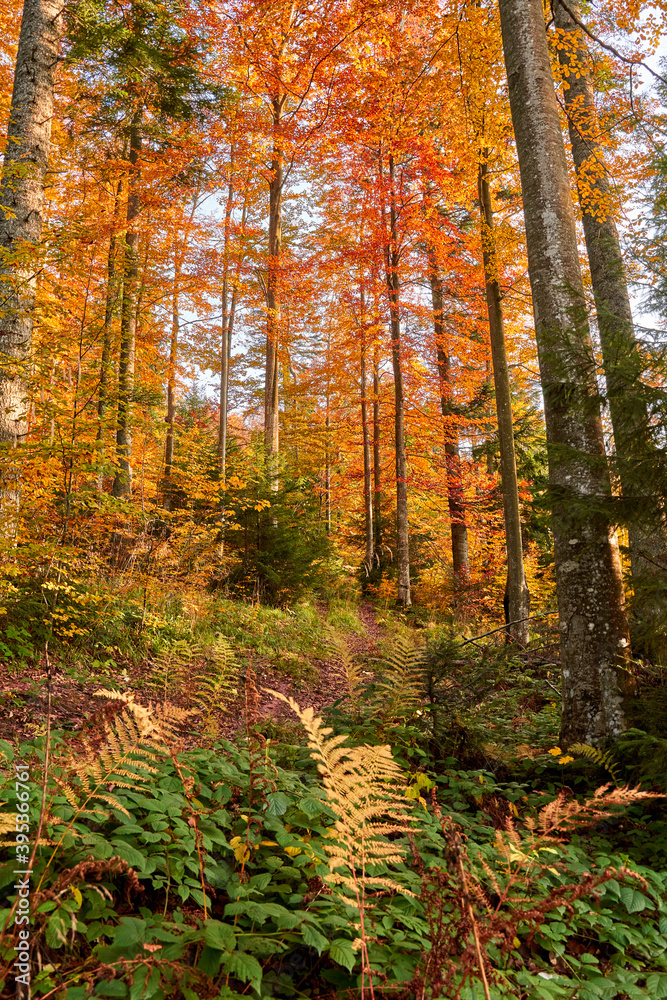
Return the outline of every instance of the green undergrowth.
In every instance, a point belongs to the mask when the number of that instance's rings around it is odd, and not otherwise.
[[[344,886],[328,883],[327,846],[336,820],[312,762],[302,755],[298,771],[276,767],[270,746],[257,739],[174,753],[137,750],[125,756],[120,778],[74,767],[63,734],[54,734],[45,838],[33,867],[32,941],[41,953],[41,970],[33,974],[32,995],[81,1000],[88,997],[205,998],[318,996],[329,987],[343,994],[360,986],[359,914]],[[423,958],[431,953],[435,964],[462,947],[474,954],[456,866],[460,859],[475,890],[478,930],[483,939],[492,997],[571,998],[637,998],[661,997],[667,989],[667,880],[664,874],[605,849],[597,834],[550,840],[525,825],[546,802],[522,782],[498,782],[489,770],[462,771],[450,765],[434,782],[422,773],[405,777],[408,797],[413,803],[410,841],[402,834],[395,843],[403,858],[368,873],[390,879],[391,891],[367,890],[366,912],[369,961],[380,995],[412,996],[427,971]],[[3,811],[14,812],[14,763],[32,768],[31,821],[36,824],[43,740],[13,748],[4,743]],[[1,924],[6,921],[15,879],[13,862],[0,867]],[[480,996],[479,976],[471,959],[467,985],[454,976],[449,985],[468,1000]],[[5,941],[2,960],[11,965],[14,953]],[[443,819],[431,804],[435,789]],[[590,891],[578,892],[588,879]]]

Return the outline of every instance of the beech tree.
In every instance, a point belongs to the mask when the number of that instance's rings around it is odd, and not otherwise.
[[[594,298],[620,482],[623,496],[631,510],[628,525],[629,547],[634,584],[641,589],[641,577],[654,574],[657,566],[667,568],[667,528],[662,500],[650,502],[652,470],[658,457],[654,430],[647,408],[645,388],[642,382],[643,364],[635,333],[624,263],[614,216],[614,200],[602,143],[589,55],[582,30],[577,23],[582,18],[578,0],[571,0],[565,5],[558,0],[554,4],[554,20],[559,32],[557,47],[563,76],[563,92]],[[647,595],[643,592],[640,613],[645,617]],[[657,610],[654,596],[649,598],[653,618]]]
[[[0,193],[0,440],[15,446],[24,442],[27,431],[26,408],[26,365],[31,349],[37,276],[39,261],[38,249],[42,234],[45,177],[48,167],[56,72],[62,27],[63,0],[24,0]]]
[[[562,738],[565,745],[578,740],[594,744],[621,731],[624,725],[622,672],[629,660],[629,641],[617,540],[604,507],[610,486],[578,251],[574,216],[547,43],[541,0],[499,0],[501,23],[511,109],[521,174],[529,267],[547,432],[563,685]]]

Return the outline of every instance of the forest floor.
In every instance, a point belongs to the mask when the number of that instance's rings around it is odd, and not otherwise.
[[[104,699],[104,689],[131,691],[139,702],[148,703],[154,695],[149,681],[155,665],[152,657],[138,659],[122,656],[89,664],[47,661],[45,654],[34,666],[17,668],[8,661],[0,664],[0,738],[20,742],[36,737],[44,731],[49,706],[48,675],[51,670],[51,727],[75,734],[91,730],[110,703]],[[346,696],[346,682],[334,656],[319,657],[314,655],[292,661],[248,650],[240,650],[247,655],[246,666],[254,670],[259,696],[255,710],[257,719],[290,725],[294,714],[285,702],[271,693],[276,692],[314,709],[317,715]],[[362,601],[356,610],[355,628],[337,626],[336,631],[354,657],[365,663],[367,677],[372,675],[372,661],[381,655],[381,646],[391,638],[386,625],[378,623],[375,608],[369,601]],[[245,724],[245,699],[239,684],[239,694],[214,713],[218,735],[232,739]],[[321,627],[319,641],[326,646],[329,608],[328,601],[314,601],[314,608]],[[198,667],[193,660],[193,672]]]

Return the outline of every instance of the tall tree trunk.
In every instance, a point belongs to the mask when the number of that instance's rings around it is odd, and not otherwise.
[[[551,69],[541,0],[499,0],[503,43],[523,193],[529,267],[547,434],[561,650],[563,704],[561,737],[565,746],[577,740],[594,744],[619,733],[624,727],[623,694],[620,673],[628,662],[629,642],[617,541],[608,519],[600,510],[600,501],[611,494],[578,252],[574,214]]]
[[[283,158],[281,126],[284,97],[276,96],[273,101],[273,157],[271,167],[271,179],[269,187],[269,222],[267,300],[267,333],[265,387],[265,449],[269,462],[269,472],[274,478],[274,485],[277,489],[276,471],[276,459],[279,449],[279,353],[281,322],[281,284],[280,279],[282,240],[282,214]]]
[[[221,377],[219,401],[220,405],[218,443],[218,465],[223,480],[226,473],[226,465],[228,426],[230,361],[238,292],[238,285],[244,257],[240,253],[237,259],[231,301],[228,306],[229,290],[229,274],[228,261],[229,233],[228,228],[231,218],[233,187],[230,182],[226,215],[225,258],[225,269],[223,275],[222,300],[222,317],[220,355]],[[246,181],[240,229],[244,235],[247,215],[249,176]]]
[[[656,446],[641,385],[642,362],[634,332],[632,313],[618,234],[611,209],[612,197],[600,136],[588,52],[582,32],[561,4],[554,3],[554,23],[562,31],[564,44],[557,49],[564,72],[563,91],[594,296],[622,495],[628,499],[650,496]],[[638,523],[629,525],[629,545],[633,577],[655,573],[656,562],[667,569],[667,534],[664,512],[659,505],[639,502],[644,509],[637,510]],[[576,18],[580,17],[579,0],[569,0],[568,6]]]
[[[373,431],[373,525],[374,552],[376,561],[379,567],[381,557],[382,537],[382,483],[381,450],[380,403],[380,384],[379,351],[376,335],[373,351],[373,402],[372,409]],[[376,308],[375,327],[376,331],[379,323],[378,311]]]
[[[432,247],[429,251],[429,274],[431,290],[437,366],[440,384],[440,403],[444,424],[445,456],[452,551],[453,568],[455,579],[460,583],[466,583],[470,572],[468,541],[468,532],[465,517],[465,509],[462,486],[458,436],[448,423],[452,413],[452,392],[450,359],[447,351],[444,326],[443,295],[442,282],[434,250]]]
[[[142,110],[137,110],[134,115],[130,128],[128,198],[127,203],[123,291],[121,313],[116,440],[116,453],[117,469],[112,488],[114,497],[130,496],[132,491],[132,470],[131,466],[132,444],[132,399],[134,391],[136,326],[137,320],[139,262],[139,234],[137,223],[140,213],[140,178],[139,161],[142,145]]]
[[[390,311],[391,334],[395,400],[395,446],[397,513],[397,603],[407,608],[411,604],[408,509],[407,464],[405,442],[404,390],[401,349],[399,262],[395,182],[395,169],[393,155],[389,155],[389,190],[390,202],[388,239],[385,251],[386,259],[386,278]]]
[[[361,396],[360,403],[362,427],[363,455],[364,511],[365,541],[365,549],[364,564],[367,574],[371,572],[374,556],[373,504],[371,446],[367,394],[368,390],[367,371],[367,336],[365,290],[362,279],[360,291],[360,322],[361,344]]]
[[[35,250],[42,237],[44,190],[49,154],[56,71],[62,26],[62,0],[25,0],[20,32],[0,193],[0,373],[0,442],[7,442],[15,447],[24,442],[27,432],[26,382],[24,368],[31,350],[38,264],[35,258]],[[16,474],[10,471],[8,489],[3,490],[4,497],[12,503],[18,498]]]
[[[165,441],[165,461],[163,491],[163,499],[164,505],[167,510],[171,509],[173,497],[173,489],[172,485],[174,450],[174,430],[176,403],[176,371],[178,351],[179,325],[179,300],[181,273],[181,256],[177,247],[174,259],[174,280],[172,298],[172,323],[167,380],[167,429]]]
[[[231,335],[228,310],[230,236],[234,194],[234,171],[235,151],[232,143],[230,151],[229,180],[225,214],[223,275],[221,295],[221,323],[219,421],[218,448],[218,463],[221,476],[224,480],[226,468],[226,455],[229,375],[230,341]]]
[[[525,645],[529,639],[529,621],[521,621],[529,616],[530,596],[525,577],[522,542],[521,519],[514,442],[511,391],[506,349],[503,316],[498,273],[492,202],[486,163],[480,161],[478,174],[479,196],[482,214],[482,244],[497,417],[508,569],[507,573],[506,596],[509,621],[517,623],[509,628],[509,635],[515,641]]]
[[[97,460],[98,464],[97,489],[101,493],[105,455],[105,419],[110,379],[113,369],[111,357],[112,349],[112,332],[113,318],[118,296],[117,252],[118,253],[116,229],[122,188],[122,181],[117,184],[114,194],[114,206],[112,220],[113,227],[110,235],[107,265],[107,280],[103,334],[102,354],[100,364],[100,375],[97,406],[98,426],[96,436],[98,451]]]

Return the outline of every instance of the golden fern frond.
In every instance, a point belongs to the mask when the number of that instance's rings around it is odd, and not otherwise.
[[[346,736],[332,736],[332,729],[323,725],[321,718],[315,716],[312,707],[302,710],[295,700],[271,690],[272,695],[287,703],[298,717],[306,732],[311,753],[317,762],[329,805],[336,817],[335,828],[337,836],[324,840],[331,873],[345,882],[348,877],[358,890],[368,883],[367,866],[394,864],[404,860],[406,852],[405,844],[385,839],[403,831],[412,818],[411,804],[404,792],[405,778],[392,756],[390,746],[370,746],[350,747],[345,745]],[[377,875],[378,884],[387,884],[387,879]],[[340,874],[340,868],[348,868],[349,876]]]
[[[16,828],[16,819],[14,813],[0,813],[0,835],[11,832],[14,833]]]
[[[618,766],[614,759],[613,754],[609,751],[603,752],[594,747],[584,743],[574,743],[569,747],[567,752],[590,759],[600,766],[604,767],[608,771],[617,787],[621,785],[621,780],[618,771]]]
[[[348,697],[353,710],[357,710],[360,699],[362,686],[361,681],[361,667],[351,652],[343,637],[328,624],[325,628],[329,649],[340,673],[344,679],[346,684]]]
[[[423,701],[423,675],[424,653],[422,649],[414,646],[411,639],[407,636],[397,635],[394,639],[394,647],[388,658],[383,662],[381,679],[377,682],[377,692],[375,700],[375,709],[384,721],[389,722],[409,717],[419,708]]]

